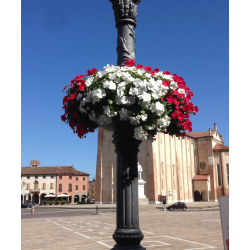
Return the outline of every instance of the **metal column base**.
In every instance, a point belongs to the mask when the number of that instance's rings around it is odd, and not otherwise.
[[[110,250],[145,250],[147,249],[141,246],[142,245],[134,246],[121,246],[117,244]]]

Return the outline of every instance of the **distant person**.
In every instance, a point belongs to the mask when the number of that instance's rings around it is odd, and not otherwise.
[[[31,210],[31,214],[34,214],[34,206],[32,202]]]

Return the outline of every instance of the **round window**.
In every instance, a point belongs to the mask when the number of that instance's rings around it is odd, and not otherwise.
[[[205,162],[201,162],[200,164],[200,168],[203,169],[207,168],[206,167],[206,163]]]

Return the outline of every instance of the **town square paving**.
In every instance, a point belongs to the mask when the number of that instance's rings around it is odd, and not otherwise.
[[[89,210],[83,214],[76,210],[74,211],[36,211],[40,216],[29,215],[30,210],[24,210],[25,212],[22,211],[21,230],[21,243],[22,249],[73,249],[96,250],[107,250],[112,248],[115,243],[112,236],[116,227],[116,215],[115,211],[104,211],[100,210],[100,215],[94,215],[94,211]],[[187,250],[214,249],[223,250],[223,244],[220,217],[220,212],[211,210],[203,211],[167,211],[152,210],[148,211],[140,211],[140,228],[145,236],[141,243],[146,249],[167,250]]]

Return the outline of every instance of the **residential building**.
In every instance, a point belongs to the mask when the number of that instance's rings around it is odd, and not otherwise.
[[[38,204],[42,201],[46,199],[45,195],[49,195],[56,200],[58,195],[63,194],[68,195],[67,200],[72,203],[79,201],[83,201],[88,195],[89,174],[76,170],[73,166],[40,167],[40,161],[34,160],[30,162],[30,167],[21,167],[21,202],[29,201],[31,200]]]

